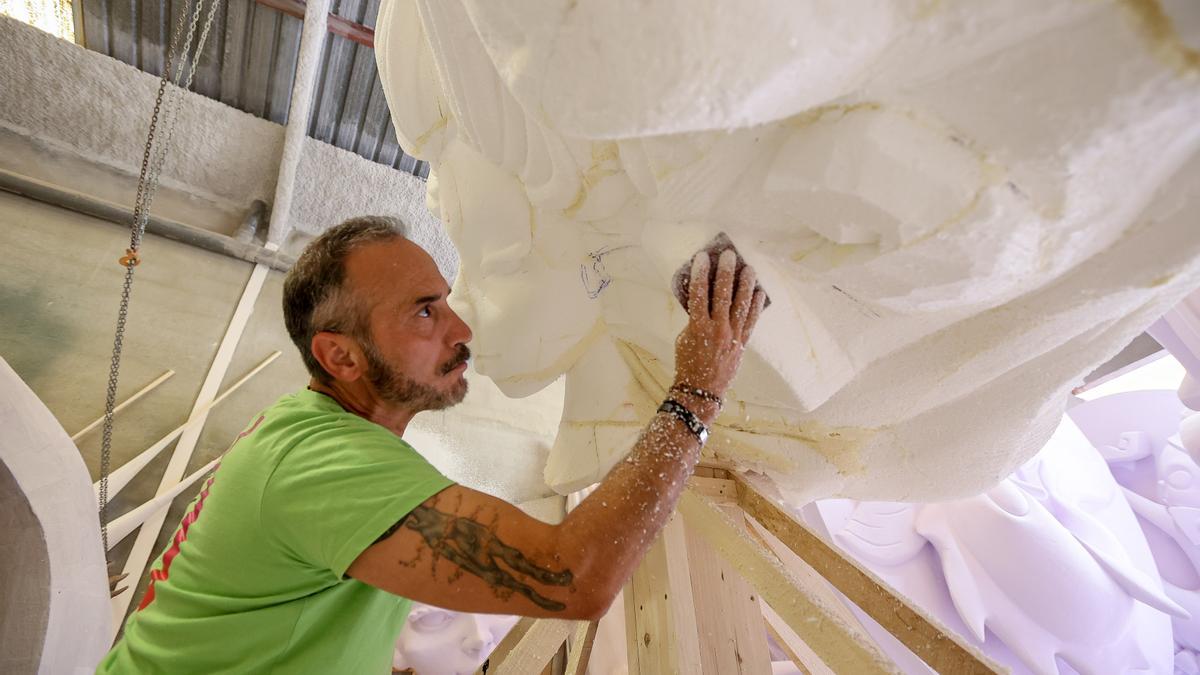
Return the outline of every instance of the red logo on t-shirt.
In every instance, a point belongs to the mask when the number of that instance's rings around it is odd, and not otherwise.
[[[148,606],[155,598],[155,581],[167,581],[169,574],[169,570],[173,560],[181,551],[181,545],[187,538],[188,529],[198,518],[215,479],[215,474],[220,465],[219,461],[214,467],[213,472],[207,480],[193,509],[185,515],[173,538],[172,543],[163,556],[161,569],[152,569],[150,573],[150,581],[146,592],[136,611],[139,611]],[[254,431],[266,417],[261,414],[251,427],[239,434],[227,452],[233,448],[240,440]]]

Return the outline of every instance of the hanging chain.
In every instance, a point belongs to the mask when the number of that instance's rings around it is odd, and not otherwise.
[[[154,196],[178,115],[177,105],[183,90],[189,87],[208,36],[219,0],[212,0],[199,40],[185,78],[183,74],[202,11],[204,0],[196,0],[195,8],[181,12],[165,60],[145,145],[130,230],[130,242],[125,254],[119,261],[125,272],[116,325],[107,390],[100,456],[99,513],[102,541],[106,562],[110,562],[108,556],[107,512],[113,419],[124,336],[135,268],[140,262],[140,247]],[[178,61],[173,82],[170,73],[179,51],[181,37],[189,14],[191,19],[183,49],[183,56]]]

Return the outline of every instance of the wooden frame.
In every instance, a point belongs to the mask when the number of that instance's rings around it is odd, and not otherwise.
[[[714,532],[726,528],[738,530],[737,523],[727,521],[722,525],[714,525],[713,512],[699,509],[696,502],[717,495],[741,509],[746,519],[756,524],[887,631],[936,672],[979,675],[1005,671],[1000,666],[898,594],[884,582],[824,540],[792,515],[773,494],[772,488],[756,478],[717,467],[700,467],[681,503],[681,511],[691,510],[696,514],[693,518],[705,531]],[[804,625],[797,626],[782,608],[774,605],[761,584],[772,580],[757,572],[747,573],[747,580],[759,590],[775,615],[824,661],[815,668],[802,664],[805,670],[831,669],[835,672],[863,672],[858,670],[846,671],[825,657],[832,645],[821,646],[810,641],[805,634]],[[745,550],[730,551],[733,556],[764,555],[782,562],[757,532],[754,540],[743,544]],[[851,627],[844,635],[833,638],[834,642],[863,639],[860,632]],[[818,595],[812,589],[798,583],[791,590],[797,597]],[[779,632],[781,626],[768,620],[773,630]],[[822,635],[818,640],[830,639]]]
[[[624,590],[630,674],[754,673],[771,672],[765,644],[769,633],[804,673],[888,673],[896,670],[829,586],[842,594],[938,673],[978,675],[1004,672],[1003,668],[934,620],[792,516],[765,483],[719,466],[700,466],[689,482],[677,511]],[[492,656],[492,673],[538,673],[554,656],[569,633],[575,633],[565,670],[569,675],[584,674],[597,624],[579,621],[572,631],[570,622],[523,619]]]

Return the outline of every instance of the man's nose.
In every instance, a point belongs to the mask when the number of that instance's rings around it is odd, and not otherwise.
[[[473,337],[473,333],[471,329],[453,309],[450,310],[453,317],[453,324],[447,335],[448,340],[452,345],[465,344],[471,341]]]

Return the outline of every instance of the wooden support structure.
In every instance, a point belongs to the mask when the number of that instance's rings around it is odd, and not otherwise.
[[[626,627],[630,673],[701,673],[699,641],[683,521],[676,513],[647,553],[625,589]]]
[[[542,619],[522,618],[494,650],[489,659],[488,675],[527,675],[541,672],[543,667],[550,662],[572,630],[574,622],[556,619]],[[476,671],[478,675],[482,675],[482,670]]]
[[[579,622],[571,639],[567,662],[564,671],[566,675],[585,675],[590,658],[598,626],[598,620],[588,622]]]
[[[639,566],[624,593],[629,669],[631,675],[770,673],[768,634],[805,675],[896,672],[837,594],[846,597],[938,673],[979,675],[1003,672],[1003,668],[955,636],[798,521],[759,482],[721,467],[701,466],[690,480],[677,511]],[[564,671],[568,675],[585,674],[597,623],[523,619],[492,655],[490,673],[541,673],[572,633]]]
[[[996,672],[1002,668],[967,645],[951,632],[939,625],[876,577],[846,557],[789,514],[778,502],[744,476],[734,475],[738,503],[746,512],[818,573],[934,670],[940,673],[969,674],[979,675]]]
[[[695,604],[694,611],[700,646],[701,673],[757,675],[771,671],[771,661],[766,638],[767,631],[757,592],[746,579],[689,525],[686,529],[686,549]],[[738,510],[733,504],[726,508]]]
[[[744,528],[702,496],[686,490],[678,506],[688,526],[692,528],[726,559],[762,595],[763,599],[777,611],[787,624],[835,672],[860,674],[893,672],[887,660],[874,646],[862,630],[846,622],[834,608],[803,592],[800,583],[772,554],[751,538]]]

